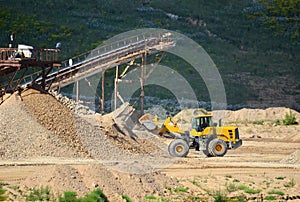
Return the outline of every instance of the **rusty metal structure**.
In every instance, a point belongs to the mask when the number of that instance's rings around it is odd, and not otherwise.
[[[31,74],[31,82],[35,82],[39,77],[41,82],[41,86],[46,90],[46,77],[53,69],[61,67],[61,63],[58,58],[59,56],[59,49],[32,49],[30,50],[32,54],[30,57],[26,57],[19,52],[18,48],[0,48],[0,97],[7,93],[11,93],[17,90],[17,87],[21,85],[23,80],[26,76]],[[33,72],[39,72],[33,76],[32,74]]]
[[[146,56],[152,54],[159,52],[164,52],[166,49],[176,45],[169,32],[164,33],[145,33],[112,42],[101,46],[89,52],[74,57],[62,62],[57,61],[59,49],[33,49],[33,58],[18,58],[12,57],[16,49],[1,49],[0,72],[0,78],[7,77],[5,84],[0,89],[3,89],[2,94],[11,91],[15,91],[19,84],[25,86],[34,83],[39,84],[44,90],[53,89],[57,89],[75,82],[76,84],[76,96],[78,100],[79,88],[79,80],[86,78],[97,73],[102,72],[102,84],[101,109],[104,113],[105,88],[104,86],[105,76],[105,70],[115,68],[114,96],[115,100],[114,106],[115,110],[117,106],[117,101],[119,97],[118,88],[119,77],[125,75],[131,65],[128,65],[122,73],[119,72],[119,65],[128,63],[142,57],[142,61],[139,67],[142,68],[142,73],[139,79],[141,84],[141,111],[143,114],[144,102],[144,83],[146,72]],[[32,67],[38,67],[35,71],[29,72]],[[164,54],[161,54],[160,62]],[[3,83],[1,79],[0,84]]]

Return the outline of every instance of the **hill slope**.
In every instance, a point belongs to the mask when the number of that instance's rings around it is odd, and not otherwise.
[[[203,46],[212,58],[220,71],[225,85],[228,102],[235,105],[239,104],[258,107],[285,106],[300,110],[300,85],[299,81],[300,71],[298,67],[300,63],[300,50],[298,38],[293,39],[289,36],[279,35],[269,30],[260,22],[249,17],[249,11],[258,8],[252,1],[208,1],[200,0],[184,1],[176,0],[172,1],[144,0],[138,0],[125,2],[120,0],[108,1],[101,0],[95,1],[66,1],[62,0],[50,1],[36,1],[32,0],[22,1],[0,1],[0,47],[7,47],[10,33],[15,33],[15,44],[20,43],[30,44],[36,47],[54,47],[57,42],[62,42],[62,59],[83,53],[94,48],[114,35],[137,28],[161,28],[173,30],[183,33]],[[188,79],[201,101],[209,101],[209,96],[202,78],[194,78],[194,70],[187,64],[171,55],[167,55],[162,64],[171,67]],[[149,90],[148,95],[161,97],[157,90]]]

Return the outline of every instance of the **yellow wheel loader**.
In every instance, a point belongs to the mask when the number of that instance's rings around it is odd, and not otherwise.
[[[218,125],[213,123],[211,113],[207,113],[203,115],[198,115],[192,118],[191,131],[184,131],[180,129],[176,122],[172,121],[171,117],[168,117],[160,128],[158,128],[158,118],[149,114],[146,114],[139,119],[139,122],[143,125],[149,130],[153,132],[162,136],[171,137],[175,139],[169,144],[168,149],[170,155],[177,157],[184,157],[188,155],[189,149],[193,148],[197,151],[201,151],[208,157],[220,157],[225,155],[228,149],[236,149],[242,145],[242,141],[239,136],[239,131],[237,127],[231,126],[224,126]]]

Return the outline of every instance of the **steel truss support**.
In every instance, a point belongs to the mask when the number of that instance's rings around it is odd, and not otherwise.
[[[141,84],[141,92],[140,96],[141,110],[141,115],[145,114],[144,113],[144,99],[145,95],[144,88],[145,81],[146,67],[146,53],[143,53],[142,58],[142,64],[141,69],[142,67],[141,76],[140,82]]]
[[[118,77],[119,71],[119,66],[116,66],[115,74],[114,87],[114,110],[118,109],[117,108],[118,90],[118,83],[119,75]]]
[[[101,105],[101,113],[104,114],[105,112],[105,105],[104,107],[105,101],[105,69],[102,69],[102,80],[101,78],[102,82],[102,90]]]

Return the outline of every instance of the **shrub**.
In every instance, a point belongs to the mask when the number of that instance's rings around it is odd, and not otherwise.
[[[170,191],[172,191],[172,187],[166,186],[166,189]]]
[[[243,194],[236,196],[237,201],[240,202],[246,202],[247,200],[245,195]]]
[[[285,194],[281,191],[277,190],[271,190],[266,193],[271,194],[276,194],[282,196]]]
[[[101,202],[108,202],[108,200],[106,196],[105,195],[102,190],[98,189],[95,190],[90,193],[86,195],[82,198],[80,198],[76,201],[82,202],[80,201],[85,202],[90,202],[94,201]]]
[[[50,201],[52,197],[51,198],[50,191],[50,190],[48,186],[44,187],[46,188],[41,187],[40,189],[33,189],[26,198],[27,201]]]
[[[241,190],[244,190],[248,188],[244,185],[239,185],[237,188]]]
[[[291,111],[288,113],[286,113],[285,117],[282,122],[284,126],[285,125],[293,125],[297,124],[295,114],[294,115]]]
[[[75,192],[70,191],[66,191],[65,193],[64,191],[64,196],[59,196],[59,202],[72,202],[77,201],[77,193]]]
[[[280,177],[275,177],[275,179],[280,180],[284,180],[286,178],[284,177],[278,176]]]
[[[281,125],[281,121],[278,119],[276,119],[276,120],[272,122],[272,124],[279,125]]]
[[[5,200],[9,197],[6,195],[5,196],[6,190],[4,189],[3,188],[0,184],[0,201],[7,201]]]
[[[259,189],[254,189],[248,188],[244,190],[245,193],[252,194],[257,194],[261,192],[261,190]]]
[[[264,198],[266,200],[274,200],[278,199],[274,196],[271,196],[269,195]]]
[[[283,185],[288,188],[296,186],[294,185],[296,184],[294,179],[293,178],[288,182]]]
[[[234,179],[233,182],[240,182],[240,180],[236,179]]]
[[[178,187],[173,190],[176,192],[188,192],[188,188],[184,187]]]
[[[128,196],[124,194],[123,193],[122,198],[127,202],[132,202],[132,201],[129,196]]]
[[[253,121],[252,124],[259,125],[264,125],[264,121],[262,120],[258,121]]]
[[[233,192],[237,190],[237,188],[235,184],[231,183],[230,184],[226,184],[226,190],[229,192]]]
[[[255,190],[257,189],[252,189],[244,185],[241,185],[237,187],[238,189],[242,190],[246,193],[251,194],[256,194],[261,192],[261,190],[259,189]]]
[[[192,184],[194,184],[196,186],[200,187],[199,181],[198,183],[195,178],[194,178],[192,182]]]
[[[214,202],[224,202],[228,201],[228,199],[225,193],[224,193],[219,190],[220,191],[217,191],[213,194]]]
[[[145,196],[145,199],[150,200],[155,200],[156,198],[156,197],[152,195],[149,195]]]

